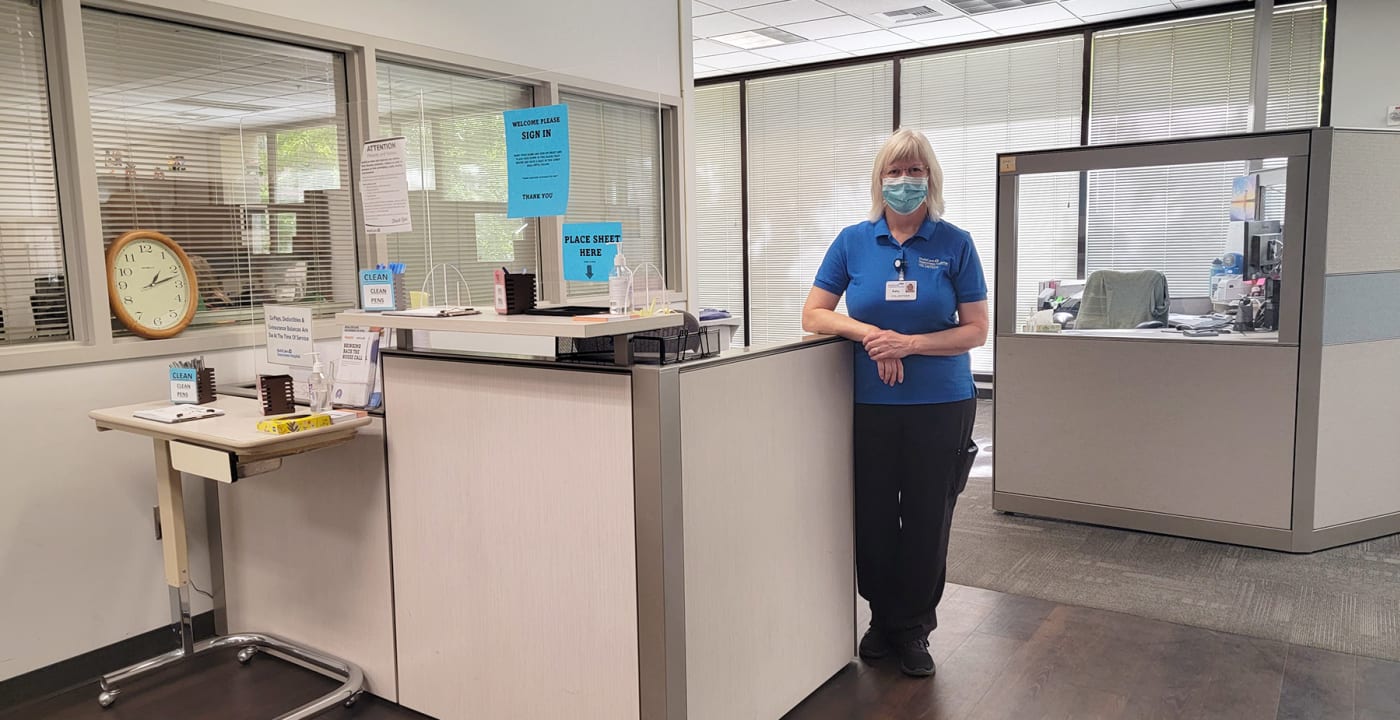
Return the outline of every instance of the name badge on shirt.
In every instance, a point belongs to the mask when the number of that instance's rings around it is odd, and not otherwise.
[[[896,280],[887,282],[885,296],[886,301],[912,301],[917,299],[917,282],[910,280]]]

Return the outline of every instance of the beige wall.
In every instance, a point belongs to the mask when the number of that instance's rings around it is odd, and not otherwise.
[[[1334,127],[1373,128],[1386,128],[1386,107],[1400,104],[1400,75],[1395,72],[1395,32],[1400,26],[1400,3],[1393,0],[1337,0],[1336,26],[1331,120]]]

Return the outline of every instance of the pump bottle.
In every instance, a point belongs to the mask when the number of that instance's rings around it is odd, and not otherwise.
[[[609,299],[609,312],[613,315],[627,315],[631,310],[631,272],[626,265],[624,256],[619,248],[614,257],[614,263],[608,279]]]
[[[312,352],[313,363],[308,382],[308,400],[310,409],[314,414],[328,411],[331,405],[330,398],[331,392],[329,380],[326,374],[318,353]]]

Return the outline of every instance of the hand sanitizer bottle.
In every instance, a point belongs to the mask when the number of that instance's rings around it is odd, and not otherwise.
[[[631,310],[631,273],[625,263],[625,259],[619,247],[614,259],[614,264],[608,279],[609,299],[609,313],[615,315],[627,315]]]
[[[314,413],[326,412],[331,406],[330,396],[331,392],[329,380],[324,371],[324,367],[319,357],[319,353],[312,353],[313,363],[308,382],[308,398],[310,410]]]

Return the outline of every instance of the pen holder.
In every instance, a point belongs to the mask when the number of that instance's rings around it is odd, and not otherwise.
[[[501,268],[495,271],[495,287],[494,304],[497,314],[521,314],[536,307],[536,292],[535,275],[531,273],[512,274]]]
[[[279,415],[292,413],[295,409],[295,399],[293,379],[290,375],[260,375],[258,385],[259,393],[264,415]]]
[[[207,367],[197,371],[196,385],[197,393],[197,404],[203,404],[215,402],[216,397],[215,373],[213,367]]]

